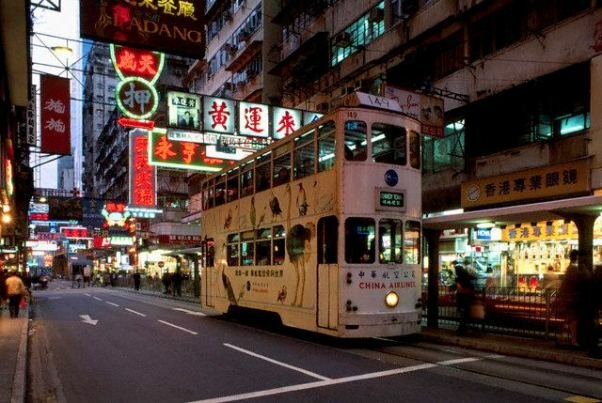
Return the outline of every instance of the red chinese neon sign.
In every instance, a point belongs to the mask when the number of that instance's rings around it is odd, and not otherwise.
[[[145,134],[137,133],[131,133],[130,150],[130,205],[138,207],[155,207],[156,203],[156,181],[155,168],[149,165],[148,160],[148,139]]]

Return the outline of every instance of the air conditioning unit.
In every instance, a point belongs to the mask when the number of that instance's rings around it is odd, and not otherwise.
[[[352,43],[352,37],[350,33],[348,32],[342,32],[336,36],[334,42],[335,46],[340,47],[347,47],[351,45]]]
[[[378,8],[378,7],[371,10],[370,9],[369,17],[369,21],[373,23],[377,23],[383,20],[384,18],[384,9]]]
[[[323,102],[318,104],[317,104],[316,108],[317,112],[325,113],[328,112],[329,108],[329,103],[327,102]]]

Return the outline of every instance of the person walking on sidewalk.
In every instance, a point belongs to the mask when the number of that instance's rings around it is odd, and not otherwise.
[[[141,282],[141,274],[136,270],[133,274],[134,287],[137,292],[140,288]]]
[[[458,335],[464,335],[466,332],[470,315],[470,309],[475,299],[475,288],[474,283],[475,277],[466,269],[461,265],[455,265],[456,276],[455,280],[456,300],[458,310],[460,317],[459,325],[457,331]]]
[[[19,314],[19,306],[22,298],[26,298],[25,297],[28,293],[27,289],[24,284],[21,278],[17,276],[16,270],[12,270],[11,275],[5,280],[6,290],[9,301],[9,310],[11,318],[17,318]]]
[[[179,269],[177,269],[175,273],[174,273],[172,277],[173,289],[173,294],[174,298],[176,296],[181,297],[181,296],[182,275]]]

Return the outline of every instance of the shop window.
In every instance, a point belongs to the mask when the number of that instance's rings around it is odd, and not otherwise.
[[[410,131],[409,143],[410,145],[410,166],[416,169],[420,169],[421,165],[420,143],[421,141],[420,135],[414,131]]]
[[[375,253],[375,223],[373,219],[369,218],[348,218],[345,222],[345,258],[347,263],[358,264],[363,264],[374,263]]]
[[[557,119],[554,123],[558,126],[557,130],[561,136],[567,135],[582,131],[590,127],[589,113],[582,113],[571,116]]]
[[[379,263],[402,263],[401,245],[402,243],[402,221],[393,219],[384,219],[379,221]]]
[[[255,252],[256,250],[256,265],[271,265],[272,235],[272,228],[264,228],[256,231]]]
[[[281,265],[284,263],[285,255],[285,237],[286,233],[284,227],[279,225],[274,227],[273,228],[273,265]]]
[[[294,179],[302,178],[306,176],[311,175],[315,172],[315,163],[314,130],[313,130],[295,138],[294,162],[295,166],[294,173]]]
[[[247,231],[240,234],[241,239],[240,246],[240,266],[250,266],[254,264],[255,258],[254,260],[255,252],[254,231]]]
[[[336,129],[334,121],[330,121],[318,127],[318,172],[329,170],[334,166],[335,160]]]
[[[447,124],[444,128],[444,138],[424,137],[423,142],[422,158],[423,162],[423,170],[426,172],[438,172],[442,170],[450,168],[460,170],[464,168],[464,143],[465,139],[464,120],[462,119]]]
[[[400,165],[405,165],[407,157],[406,144],[406,130],[402,127],[379,123],[373,123],[372,128],[371,140],[372,146],[372,161]]]
[[[228,266],[239,266],[239,233],[228,235],[227,240],[227,262]]]
[[[367,151],[368,147],[367,142],[367,127],[366,122],[349,120],[345,122],[344,131],[344,154],[346,160],[355,161],[365,161],[367,157]]]
[[[405,230],[403,236],[403,263],[408,264],[420,264],[420,243],[421,233],[420,222],[408,220],[405,224]]]

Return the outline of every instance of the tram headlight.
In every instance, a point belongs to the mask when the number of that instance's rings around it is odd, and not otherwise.
[[[387,294],[385,298],[385,303],[388,307],[392,308],[397,306],[399,302],[399,297],[397,293],[393,291],[392,291],[388,293]]]

